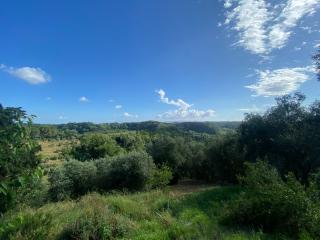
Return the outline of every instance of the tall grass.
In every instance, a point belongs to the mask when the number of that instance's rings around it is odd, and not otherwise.
[[[274,237],[268,236],[263,233],[240,229],[227,229],[219,224],[219,220],[223,212],[224,204],[232,200],[240,193],[241,189],[237,187],[218,187],[213,189],[185,195],[177,195],[168,190],[158,190],[147,192],[131,194],[117,193],[106,195],[102,195],[95,193],[89,194],[78,200],[71,200],[48,204],[36,209],[18,210],[5,214],[0,226],[17,226],[12,228],[2,228],[1,239],[21,240],[38,239],[56,240],[71,239],[81,239],[85,240],[98,239],[122,239],[143,240],[147,239],[164,240],[179,239],[183,240],[192,239],[196,240],[215,239],[237,240],[248,239],[281,239]],[[17,221],[22,215],[23,225]]]

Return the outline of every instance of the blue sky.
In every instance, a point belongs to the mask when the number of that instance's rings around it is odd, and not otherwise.
[[[98,122],[157,120],[164,121],[200,121],[241,120],[245,111],[262,111],[274,104],[274,97],[289,93],[300,91],[307,95],[308,102],[319,99],[320,83],[316,81],[311,59],[320,41],[320,0],[228,0],[224,1],[202,0],[123,0],[63,1],[31,0],[27,1],[3,0],[0,12],[0,79],[1,87],[0,102],[5,106],[21,106],[30,113],[38,116],[35,122],[46,123],[58,123],[87,121]]]

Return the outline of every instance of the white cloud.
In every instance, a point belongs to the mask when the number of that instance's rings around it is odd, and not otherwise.
[[[47,101],[51,101],[53,99],[50,97],[46,97],[45,101],[46,100]]]
[[[173,100],[168,100],[170,99],[166,97],[166,94],[164,90],[160,89],[161,90],[155,91],[158,93],[161,102],[170,105],[177,107],[177,109],[175,110],[171,110],[164,113],[158,115],[159,118],[173,120],[179,121],[182,120],[207,120],[213,117],[215,112],[215,111],[211,109],[205,110],[200,110],[191,108],[192,106],[193,105],[189,104],[181,99]]]
[[[259,81],[255,84],[250,85],[245,87],[256,93],[253,96],[266,96],[264,97],[273,96],[279,96],[291,93],[299,89],[300,85],[309,80],[310,78],[310,73],[314,73],[315,71],[314,67],[308,66],[309,67],[291,68],[285,68],[274,70],[268,70],[264,71],[258,70],[257,73],[259,77]]]
[[[181,99],[173,100],[169,100],[165,95],[165,94],[164,90],[160,89],[161,90],[155,91],[159,94],[160,98],[160,101],[167,104],[176,106],[182,109],[187,109],[191,107],[193,105],[191,105],[187,103]]]
[[[3,64],[1,64],[0,67],[2,70],[17,78],[21,79],[31,84],[37,85],[35,84],[41,84],[49,82],[51,78],[45,71],[40,68],[28,67],[14,68],[16,67],[9,67]]]
[[[233,2],[233,0],[226,0],[224,4],[225,9],[226,8],[230,8],[232,6]]]
[[[122,105],[117,105],[116,104],[115,109],[121,109],[122,107]]]
[[[62,115],[61,114],[58,118],[59,120],[63,120],[67,119],[67,117]]]
[[[172,110],[158,115],[159,118],[173,120],[179,121],[183,120],[194,121],[208,120],[214,116],[215,115],[215,111],[211,109],[205,110],[189,109],[185,110],[181,109],[175,109],[177,110]]]
[[[280,15],[276,20],[278,23],[272,26],[269,34],[270,46],[272,48],[283,48],[286,44],[288,40],[292,33],[291,29],[295,27],[298,23],[300,19],[306,15],[311,14],[315,11],[317,6],[319,6],[319,0],[288,0],[286,5],[283,9]]]
[[[126,111],[123,115],[125,116],[123,117],[132,118],[138,118],[138,115],[136,114],[131,114],[127,112]]]
[[[233,28],[234,29],[239,32],[239,40],[238,44],[242,46],[246,49],[250,51],[259,54],[264,54],[267,50],[265,45],[265,41],[267,37],[266,24],[271,18],[270,14],[267,8],[267,5],[264,0],[240,0],[235,8],[231,11],[227,13],[227,18],[225,23],[228,24],[233,21],[235,24]],[[225,7],[232,7],[229,3],[230,1],[225,1]]]
[[[274,49],[279,49],[285,46],[293,32],[293,28],[297,26],[300,20],[306,15],[310,15],[316,11],[316,9],[320,4],[320,0],[287,0],[285,4],[278,4],[273,6],[264,0],[239,0],[232,9],[227,11],[225,24],[231,24],[233,29],[239,33],[239,41],[237,44],[241,46],[255,54],[264,55],[269,53]],[[224,4],[225,8],[230,8],[232,5],[229,0],[226,0]]]
[[[237,110],[240,111],[249,113],[254,112],[259,112],[263,111],[263,109],[258,107],[255,105],[251,106],[253,107],[245,108],[241,108]]]
[[[87,97],[83,96],[79,98],[79,101],[82,102],[89,102],[89,99]]]

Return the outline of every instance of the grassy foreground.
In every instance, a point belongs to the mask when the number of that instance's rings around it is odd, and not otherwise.
[[[218,223],[223,211],[223,206],[240,193],[241,189],[237,187],[216,187],[185,185],[173,187],[165,190],[157,190],[149,192],[130,194],[116,193],[105,195],[94,193],[85,196],[78,200],[72,200],[48,204],[36,209],[29,208],[7,213],[2,224],[6,225],[7,234],[4,239],[123,239],[169,239],[225,239],[229,240],[248,239],[276,239],[259,232],[246,230],[227,229]],[[15,222],[19,222],[19,229],[14,228]]]

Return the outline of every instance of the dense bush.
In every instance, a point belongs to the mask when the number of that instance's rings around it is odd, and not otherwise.
[[[83,162],[75,160],[71,160],[66,162],[61,166],[56,168],[49,173],[49,178],[50,186],[49,193],[52,199],[56,201],[65,199],[70,197],[74,198],[82,195],[86,193],[94,188],[94,184],[97,171],[95,164],[92,162]]]
[[[169,184],[173,176],[172,177],[172,172],[170,168],[166,166],[162,166],[154,169],[150,178],[148,181],[148,184],[149,188],[163,188]]]
[[[152,176],[153,171],[155,167],[151,156],[144,152],[132,152],[124,155],[117,156],[113,158],[110,164],[109,177],[110,185],[110,189],[120,189],[137,190],[141,190],[146,187],[147,182]]]
[[[208,144],[207,148],[204,153],[204,156],[194,160],[192,163],[193,167],[192,168],[193,174],[197,179],[201,179],[209,182],[224,183],[236,183],[238,174],[242,173],[243,169],[244,157],[239,147],[238,142],[238,134],[227,134],[225,135],[218,135]]]
[[[108,156],[114,156],[118,154],[122,151],[121,147],[117,145],[116,141],[107,135],[103,134],[85,134],[80,138],[80,142],[74,146],[73,147],[70,152],[71,156],[78,160],[83,161],[102,158]]]
[[[313,201],[305,187],[291,174],[287,175],[285,180],[282,180],[276,169],[259,160],[257,163],[247,164],[246,174],[239,179],[247,189],[238,199],[234,201],[228,206],[225,217],[225,223],[233,224],[260,229],[267,232],[283,233],[296,238],[300,235],[305,234],[317,240],[320,236],[320,207],[319,202]]]
[[[131,152],[127,154],[116,156],[112,158],[105,158],[92,161],[87,161],[83,162],[76,160],[71,160],[66,162],[61,166],[56,168],[49,172],[49,177],[50,187],[49,192],[51,199],[56,201],[68,198],[76,198],[92,190],[101,190],[108,191],[116,189],[122,190],[126,189],[130,191],[141,190],[147,187],[151,180],[151,182],[156,185],[162,185],[170,180],[170,172],[165,168],[157,171],[151,157],[146,152]]]

